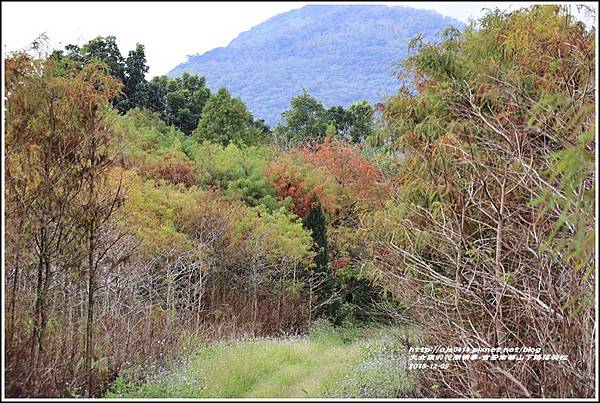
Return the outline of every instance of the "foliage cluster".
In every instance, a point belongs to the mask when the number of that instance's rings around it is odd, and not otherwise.
[[[414,78],[413,89],[405,88],[387,102],[382,113],[383,129],[371,141],[404,154],[390,198],[383,209],[370,213],[364,233],[374,245],[373,264],[400,301],[411,302],[414,318],[429,327],[431,344],[497,346],[534,345],[570,356],[568,365],[549,365],[538,362],[479,362],[460,365],[457,371],[440,371],[432,376],[432,384],[442,395],[486,396],[591,396],[594,382],[593,344],[594,308],[594,202],[595,102],[594,31],[571,17],[568,7],[547,5],[511,12],[491,11],[463,32],[447,29],[440,43],[428,43],[417,37],[411,44],[415,53],[403,63],[403,74]]]

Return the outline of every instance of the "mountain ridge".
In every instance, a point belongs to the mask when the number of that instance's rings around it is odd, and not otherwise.
[[[407,42],[420,32],[425,39],[434,39],[440,31],[449,26],[461,28],[465,25],[459,21],[430,10],[423,10],[400,6],[372,5],[309,5],[279,14],[241,33],[226,46],[215,48],[203,53],[189,56],[187,61],[178,65],[167,74],[172,77],[178,76],[185,72],[206,76],[208,86],[214,91],[226,86],[234,96],[239,96],[246,104],[256,118],[262,118],[272,125],[280,120],[280,115],[289,105],[289,100],[305,89],[328,106],[335,104],[346,106],[363,99],[373,103],[382,101],[387,96],[396,92],[400,84],[392,74],[392,65],[407,56]]]

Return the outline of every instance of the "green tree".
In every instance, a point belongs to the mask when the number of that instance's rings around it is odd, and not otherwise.
[[[260,137],[266,142],[271,142],[272,140],[273,133],[270,127],[264,120],[265,119],[257,119],[259,120],[254,120],[251,125],[252,127],[256,128],[259,132]]]
[[[252,127],[253,116],[247,109],[244,103],[238,97],[231,97],[227,89],[222,88],[207,101],[197,128],[192,135],[200,142],[207,140],[211,142],[225,146],[231,143],[235,144],[239,146],[248,145],[256,143],[259,138],[259,130]]]
[[[334,323],[339,324],[341,319],[339,315],[340,303],[339,293],[336,289],[336,282],[334,278],[332,270],[329,264],[329,250],[327,234],[327,225],[325,213],[318,202],[314,202],[308,212],[302,219],[302,223],[305,228],[310,231],[313,238],[315,255],[313,259],[314,266],[314,274],[312,287],[315,291],[317,299],[316,312],[318,316],[322,315],[332,319]]]
[[[373,119],[373,112],[372,108],[367,101],[354,102],[347,110],[340,106],[332,106],[327,111],[327,117],[330,123],[334,125],[337,131],[337,135],[350,142],[355,143],[360,143],[370,135],[373,131],[374,126]]]
[[[189,135],[193,132],[197,125],[204,107],[210,96],[210,90],[206,85],[206,81],[204,77],[190,74],[185,72],[182,76],[172,79],[166,76],[154,77],[148,86],[148,91],[147,108],[153,111],[159,112],[166,123],[174,125],[177,129]]]
[[[122,114],[133,108],[148,107],[148,83],[145,78],[148,68],[146,61],[144,46],[138,43],[135,49],[129,51],[127,58],[123,57],[117,45],[115,36],[97,36],[81,47],[73,44],[66,45],[64,51],[60,50],[54,51],[51,55],[51,59],[64,62],[69,66],[64,69],[75,67],[81,69],[86,64],[100,62],[106,65],[110,76],[119,80],[124,84],[122,91],[112,99],[112,103]]]
[[[369,105],[367,101],[360,101],[352,104],[348,109],[348,113],[350,116],[351,125],[347,133],[346,139],[354,143],[360,143],[371,135],[374,131],[373,108]]]
[[[301,143],[312,142],[320,142],[326,137],[337,136],[354,143],[359,143],[373,132],[373,111],[367,101],[356,102],[347,109],[339,105],[334,105],[326,110],[321,102],[305,91],[300,95],[291,99],[291,108],[282,114],[285,121],[285,125],[278,125],[275,130],[275,135],[280,144],[287,146],[293,146]]]
[[[328,117],[326,111],[321,102],[309,94],[304,90],[302,94],[291,99],[291,108],[281,114],[285,121],[285,125],[278,125],[276,129],[276,135],[279,142],[286,146],[292,146],[301,143],[313,141],[321,142],[326,133],[328,122]]]
[[[166,111],[166,107],[165,94],[169,91],[169,87],[176,88],[175,84],[168,85],[174,80],[164,75],[154,77],[148,82],[147,91],[147,99],[146,108],[154,112],[159,113],[163,121],[167,122]]]
[[[126,61],[123,57],[116,43],[116,36],[105,36],[107,37],[98,36],[90,41],[81,48],[81,53],[84,59],[91,62],[93,60],[102,62],[107,65],[111,76],[123,82],[125,81],[126,67]],[[72,51],[76,51],[76,47],[72,47]]]
[[[349,111],[345,110],[342,106],[337,105],[330,107],[327,111],[327,118],[330,123],[333,124],[336,131],[339,136],[346,138],[351,127],[353,123],[352,116]]]
[[[314,204],[303,218],[303,223],[304,227],[311,230],[313,239],[316,245],[317,251],[314,261],[319,270],[323,270],[327,267],[328,261],[328,244],[327,240],[326,217],[320,205]]]
[[[145,74],[147,73],[149,68],[146,63],[144,45],[138,43],[135,50],[130,50],[126,62],[126,75],[124,81],[124,94],[126,98],[123,102],[123,109],[128,110],[134,108],[142,108],[146,106],[148,102],[148,83],[145,78]]]

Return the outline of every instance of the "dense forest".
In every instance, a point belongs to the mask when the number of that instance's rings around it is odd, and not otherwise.
[[[366,100],[373,104],[394,93],[398,87],[398,80],[393,76],[394,66],[408,55],[407,43],[418,33],[428,40],[436,38],[441,31],[449,26],[463,29],[464,23],[449,17],[445,17],[435,11],[373,4],[310,4],[301,8],[277,15],[241,34],[225,47],[213,49],[202,54],[193,55],[168,73],[170,77],[181,76],[184,72],[205,76],[209,87],[214,90],[224,86],[244,101],[257,117],[263,119],[272,126],[282,122],[281,113],[286,110],[290,99],[304,89],[327,105],[349,106],[356,101]]]
[[[113,36],[98,37],[84,45],[49,51],[43,38],[5,58],[5,384],[7,397],[103,396],[130,371],[184,355],[190,346],[239,338],[300,336],[314,331],[316,323],[334,333],[342,329],[408,326],[417,334],[396,339],[405,355],[411,346],[541,347],[544,354],[566,355],[568,360],[455,361],[449,369],[425,369],[414,373],[410,386],[380,385],[373,395],[361,385],[359,397],[593,397],[595,384],[595,104],[595,30],[574,19],[566,6],[539,5],[509,13],[494,10],[463,28],[445,28],[437,42],[415,36],[397,73],[403,84],[397,94],[374,106],[366,101],[328,106],[305,90],[293,96],[275,129],[259,119],[225,87],[211,92],[203,75],[145,78],[148,68],[142,44],[123,56]],[[397,361],[386,361],[385,372],[395,374]],[[326,350],[309,350],[331,360]],[[144,369],[133,378],[149,375]]]

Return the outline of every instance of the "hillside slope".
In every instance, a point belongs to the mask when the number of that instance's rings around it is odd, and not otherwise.
[[[323,100],[326,106],[337,104],[348,106],[353,102],[365,99],[371,102],[378,102],[398,90],[398,80],[392,76],[392,65],[407,56],[407,43],[420,32],[425,38],[432,38],[449,25],[461,27],[462,23],[434,12],[403,7],[375,5],[310,5],[278,15],[241,34],[225,48],[217,48],[200,55],[190,56],[188,61],[175,67],[168,75],[174,77],[186,72],[204,75],[212,91],[224,86],[229,88],[232,94],[242,98],[256,118],[262,118],[272,124],[280,119],[280,113],[288,108],[290,98],[300,93],[303,87],[315,97]]]

